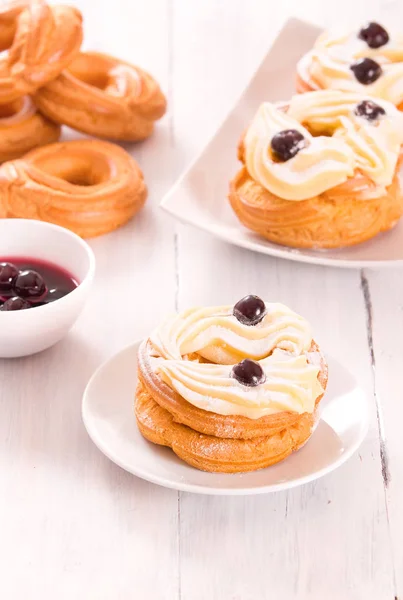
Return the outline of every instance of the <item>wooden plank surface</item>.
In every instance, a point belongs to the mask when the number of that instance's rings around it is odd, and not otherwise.
[[[403,11],[399,2],[374,0],[358,2],[340,0],[335,7],[319,0],[292,1],[275,4],[261,0],[154,0],[74,1],[85,16],[86,48],[111,52],[152,71],[168,95],[170,110],[151,140],[130,149],[143,168],[151,194],[146,208],[131,226],[92,242],[99,266],[92,301],[67,339],[51,350],[33,358],[0,362],[0,597],[9,600],[127,600],[131,598],[163,600],[267,600],[274,598],[305,600],[392,600],[403,597],[402,513],[403,485],[401,477],[403,457],[399,432],[402,409],[400,376],[403,289],[401,271],[371,272],[348,271],[288,263],[225,245],[202,233],[177,224],[158,210],[158,202],[178,175],[211,136],[243,88],[286,18],[296,15],[323,25],[382,16],[387,21],[401,19]],[[166,490],[134,478],[108,461],[89,441],[80,418],[81,394],[95,367],[126,344],[147,334],[166,312],[195,304],[233,302],[248,292],[287,303],[311,321],[318,340],[326,351],[349,365],[373,400],[370,431],[359,453],[336,472],[315,483],[287,492],[258,497],[203,497]]]
[[[76,326],[66,340],[46,353],[31,358],[0,362],[0,597],[6,600],[127,600],[132,597],[145,598],[151,588],[155,598],[176,598],[178,562],[177,541],[177,494],[136,479],[114,465],[96,449],[88,437],[81,420],[81,397],[88,379],[99,364],[122,347],[147,333],[174,305],[176,282],[173,226],[156,209],[159,199],[173,181],[170,166],[171,157],[170,122],[167,117],[151,140],[133,148],[133,154],[142,165],[150,191],[150,198],[146,208],[133,223],[117,232],[91,242],[97,261],[97,274],[91,301]],[[85,14],[86,48],[97,48],[137,62],[155,73],[164,89],[169,89],[169,49],[168,6],[165,0],[148,1],[146,11],[138,1],[127,16],[122,2],[104,4],[102,9],[92,1],[77,3]]]

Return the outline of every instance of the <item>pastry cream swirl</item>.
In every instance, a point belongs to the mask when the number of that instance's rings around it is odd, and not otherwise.
[[[379,186],[388,186],[392,182],[403,139],[403,114],[391,103],[379,99],[373,100],[385,110],[385,115],[373,122],[355,112],[356,107],[368,97],[355,93],[348,93],[335,90],[325,90],[316,92],[310,92],[293,97],[290,103],[288,114],[306,125],[308,129],[316,135],[331,134],[345,142],[354,152],[354,168],[361,171]]]
[[[375,100],[385,111],[385,115],[373,122],[355,113],[356,105],[369,98],[363,95],[332,90],[322,90],[293,97],[286,113],[274,105],[265,102],[260,108],[245,136],[245,160],[247,169],[252,178],[272,193],[283,199],[297,201],[313,197],[344,182],[358,170],[365,174],[381,189],[392,182],[403,139],[403,116],[390,102]],[[304,135],[308,145],[287,162],[277,162],[272,154],[271,141],[274,135],[283,129],[296,129]]]
[[[154,356],[152,360],[153,369],[160,374],[163,381],[194,406],[223,415],[242,415],[254,419],[281,411],[313,412],[316,399],[323,391],[317,377],[320,369],[320,362],[309,351],[312,341],[310,327],[304,319],[283,305],[266,303],[266,313],[262,321],[253,327],[241,323],[232,315],[233,306],[192,309],[168,319],[150,338]],[[267,378],[264,383],[255,387],[244,386],[232,377],[232,365],[246,358],[258,360]]]
[[[403,36],[393,36],[387,44],[375,49],[370,48],[365,41],[360,39],[357,31],[345,33],[341,33],[337,31],[328,31],[319,36],[312,51],[305,55],[298,64],[298,71],[304,79],[307,79],[313,88],[333,89],[366,94],[387,100],[398,106],[403,100]],[[350,67],[352,63],[361,58],[372,58],[382,67],[382,75],[373,83],[365,85],[358,81]]]
[[[354,169],[354,155],[351,149],[341,140],[330,137],[313,137],[305,127],[298,121],[269,103],[264,103],[259,109],[245,136],[245,160],[247,169],[251,177],[269,191],[283,199],[297,201],[303,200],[319,194],[346,181],[348,177],[353,175]],[[276,162],[271,151],[271,141],[275,134],[288,129],[295,129],[303,134],[307,142],[307,146],[291,159],[286,162]]]

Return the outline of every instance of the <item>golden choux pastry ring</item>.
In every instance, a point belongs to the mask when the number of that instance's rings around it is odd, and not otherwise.
[[[75,8],[67,6],[49,6],[42,0],[33,0],[25,6],[23,2],[14,2],[8,3],[0,9],[0,104],[9,102],[24,95],[34,93],[37,89],[56,77],[68,65],[79,50],[82,40],[82,17],[80,12]]]
[[[93,52],[79,54],[61,75],[37,92],[35,100],[41,112],[57,123],[64,124],[91,135],[125,141],[138,141],[146,138],[152,133],[155,121],[163,116],[166,110],[166,99],[158,84],[152,76],[138,67],[104,54]]]
[[[38,112],[32,100],[29,96],[25,96],[6,104],[0,104],[0,162],[11,160],[20,157],[35,147],[56,142],[59,138],[61,129],[59,125],[54,123]]]
[[[92,237],[112,231],[127,222],[143,205],[146,199],[147,191],[142,172],[134,159],[124,150],[114,144],[97,140],[81,140],[62,143],[51,144],[34,150],[21,159],[4,163],[0,169],[0,210],[9,217],[37,219],[53,223],[70,229],[82,237]]]

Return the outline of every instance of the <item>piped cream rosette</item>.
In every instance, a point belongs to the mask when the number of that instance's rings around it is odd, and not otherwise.
[[[391,103],[377,100],[378,104],[386,113],[374,123],[356,113],[355,108],[367,98],[358,94],[325,90],[292,97],[286,113],[274,104],[266,103],[261,105],[244,138],[245,162],[249,174],[267,190],[286,200],[304,200],[324,192],[347,181],[356,171],[360,171],[377,186],[377,192],[384,192],[386,187],[392,182],[403,141],[403,116]],[[288,129],[294,129],[301,132],[306,140],[306,146],[291,160],[284,162],[273,160],[271,141],[276,133]]]
[[[232,307],[228,306],[194,309],[172,318],[152,335],[150,340],[156,355],[152,360],[153,369],[160,375],[163,381],[193,405],[201,409],[223,415],[240,415],[253,419],[282,411],[313,412],[316,399],[323,391],[318,380],[320,363],[311,364],[306,354],[313,342],[307,322],[282,304],[266,304],[266,314],[261,323],[253,327],[240,323],[232,313]],[[244,358],[259,361],[265,375],[265,382],[255,387],[249,387],[238,383],[232,373],[232,366]],[[182,360],[193,353],[201,357],[194,360]],[[199,362],[202,358],[210,362]]]
[[[176,411],[175,417],[197,429],[193,415],[187,423],[185,415],[196,413],[204,419],[203,431],[218,435],[225,424],[225,418],[219,418],[218,428],[213,421],[219,417],[239,417],[241,426],[246,425],[254,431],[251,421],[258,421],[267,416],[267,426],[269,431],[281,413],[291,413],[293,417],[306,412],[313,413],[318,399],[324,392],[318,376],[323,368],[323,359],[312,337],[308,322],[282,304],[265,302],[265,314],[261,321],[253,326],[242,323],[233,315],[233,306],[223,306],[191,309],[170,318],[157,329],[143,345],[139,360],[141,376],[149,388],[155,392],[165,408]],[[234,366],[246,359],[256,362],[264,375],[262,383],[258,385],[245,385],[234,377]],[[270,422],[270,416],[275,416],[274,422]],[[211,415],[212,427],[208,424]],[[196,411],[191,411],[189,407],[195,407]]]

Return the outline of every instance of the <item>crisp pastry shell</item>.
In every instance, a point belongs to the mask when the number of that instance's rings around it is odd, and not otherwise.
[[[26,96],[6,105],[0,105],[0,163],[20,157],[36,147],[56,142],[59,139],[61,130],[60,126],[54,123],[38,112],[30,97]]]
[[[51,119],[57,122],[94,136],[125,141],[138,141],[147,138],[153,131],[155,121],[163,116],[166,110],[166,99],[155,79],[148,73],[138,67],[105,54],[94,52],[81,52],[59,77],[37,92],[35,100],[41,111]]]
[[[0,103],[10,102],[24,95],[31,94],[57,76],[70,62],[78,52],[82,41],[82,15],[76,8],[62,5],[50,6],[43,0],[33,0],[29,2],[11,2],[0,8],[0,77]]]
[[[299,414],[285,411],[257,419],[252,419],[239,415],[221,415],[210,411],[206,411],[194,406],[163,382],[159,375],[155,373],[151,365],[152,347],[149,341],[145,340],[140,346],[138,356],[138,376],[144,388],[160,406],[172,414],[174,420],[204,434],[225,438],[239,438],[248,439],[260,436],[272,435],[298,422],[301,417]],[[320,362],[320,372],[318,378],[325,391],[328,375],[326,362],[317,344],[313,341],[307,356],[309,362],[315,359]],[[316,405],[320,401],[323,395],[316,399]]]
[[[114,144],[98,140],[79,140],[70,142],[51,144],[32,151],[21,159],[4,163],[0,169],[0,204],[8,217],[37,219],[53,223],[70,229],[82,237],[93,237],[113,230],[127,222],[143,205],[147,196],[147,190],[141,170],[134,160],[125,150]]]
[[[185,425],[176,422],[172,414],[157,403],[139,378],[136,394],[135,411],[138,426],[142,435],[152,443],[169,447],[184,461],[194,467],[203,471],[229,473],[246,472],[264,468],[283,460],[293,452],[297,450],[310,438],[315,422],[315,414],[304,413],[300,419],[285,429],[268,436],[262,436],[249,439],[221,438],[200,433]]]
[[[231,183],[229,197],[232,208],[243,225],[272,242],[282,245],[298,248],[341,248],[365,242],[378,234],[394,227],[403,213],[403,197],[398,175],[394,177],[393,181],[384,194],[379,197],[363,200],[356,197],[354,186],[334,189],[304,201],[296,202],[286,201],[272,194],[251,178],[244,166]]]

